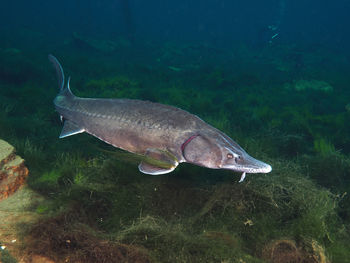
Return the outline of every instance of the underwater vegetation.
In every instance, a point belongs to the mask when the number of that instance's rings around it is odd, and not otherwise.
[[[58,141],[61,125],[52,103],[56,93],[56,81],[45,55],[39,55],[20,47],[16,50],[0,49],[0,137],[15,146],[30,171],[28,185],[47,199],[34,209],[41,219],[35,224],[25,229],[26,242],[25,249],[59,262],[303,262],[311,263],[328,262],[350,262],[350,200],[348,194],[350,190],[350,115],[346,107],[350,100],[350,93],[346,86],[349,80],[341,71],[332,70],[332,65],[350,66],[336,59],[341,55],[326,50],[302,51],[290,46],[280,46],[259,51],[243,46],[218,51],[215,57],[210,46],[172,43],[160,46],[149,44],[143,47],[115,44],[125,48],[120,53],[105,43],[74,36],[76,41],[90,42],[89,52],[66,44],[57,47],[59,55],[67,58],[68,74],[73,73],[72,86],[77,95],[88,97],[124,97],[148,100],[176,106],[195,114],[230,136],[252,155],[271,163],[273,170],[269,175],[249,175],[243,183],[238,183],[240,175],[227,171],[212,170],[185,164],[175,170],[173,174],[160,176],[146,176],[137,171],[138,162],[127,153],[115,149],[87,135],[77,135]],[[12,256],[1,251],[1,261],[12,262]],[[326,68],[319,62],[326,57],[328,62]]]

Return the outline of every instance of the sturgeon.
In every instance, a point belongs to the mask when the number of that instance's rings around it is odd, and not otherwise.
[[[154,175],[170,173],[177,167],[179,163],[185,162],[213,169],[227,169],[242,173],[239,183],[244,180],[246,173],[268,173],[272,170],[271,166],[248,155],[244,149],[224,133],[208,124],[195,115],[176,107],[148,101],[129,99],[115,99],[83,98],[75,96],[70,90],[70,77],[65,85],[63,68],[54,56],[49,55],[49,59],[55,67],[60,91],[54,100],[54,105],[64,124],[59,139],[76,134],[86,132],[111,145],[143,157],[138,167],[140,172]]]

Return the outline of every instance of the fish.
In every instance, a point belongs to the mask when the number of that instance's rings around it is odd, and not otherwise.
[[[179,108],[173,106],[142,100],[122,98],[84,98],[75,96],[70,89],[70,76],[66,84],[62,66],[56,58],[50,54],[49,59],[55,69],[58,80],[59,92],[54,101],[55,108],[64,124],[59,139],[85,132],[115,147],[143,157],[138,166],[139,171],[145,174],[156,175],[171,173],[179,164],[184,162],[212,169],[226,169],[242,173],[239,183],[245,179],[246,174],[265,173],[271,172],[272,167],[268,164],[251,157],[248,153],[227,135],[207,123],[197,116]]]

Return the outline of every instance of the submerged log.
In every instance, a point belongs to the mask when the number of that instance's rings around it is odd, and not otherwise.
[[[0,140],[0,200],[5,199],[9,196],[15,192],[23,185],[24,185],[29,172],[24,164],[24,160],[20,157],[15,154],[15,150],[13,146],[2,140]]]

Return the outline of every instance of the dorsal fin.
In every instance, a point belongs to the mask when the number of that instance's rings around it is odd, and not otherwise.
[[[58,79],[59,91],[60,89],[59,95],[70,97],[72,97],[74,96],[70,89],[70,76],[68,79],[66,87],[65,86],[65,81],[64,72],[62,67],[57,58],[50,54],[48,57],[50,62],[52,63],[56,71],[56,74]]]
[[[60,92],[60,94],[64,96],[71,97],[73,96],[74,98],[74,94],[71,92],[70,85],[70,77],[68,77],[67,85],[65,89]]]

